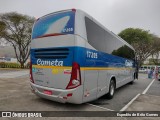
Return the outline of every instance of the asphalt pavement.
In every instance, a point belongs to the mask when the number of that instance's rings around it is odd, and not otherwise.
[[[89,103],[100,106],[106,108],[111,109],[109,110],[119,111],[133,98],[137,95],[137,94],[142,93],[152,80],[153,79],[147,79],[147,75],[145,74],[141,74],[138,76],[140,76],[138,80],[135,80],[133,84],[127,84],[124,86],[116,90],[116,92],[114,98],[110,100],[108,99],[104,96],[100,98],[99,99]]]
[[[160,96],[160,81],[156,80],[155,80],[147,92],[147,94],[151,95]]]
[[[20,74],[23,76],[17,75],[18,76],[13,75],[13,78],[2,78],[2,76],[0,76],[0,111],[117,111],[126,110],[124,111],[141,110],[143,108],[147,110],[154,110],[158,111],[160,107],[154,107],[156,106],[160,106],[159,102],[157,101],[160,101],[160,89],[159,84],[160,86],[160,81],[149,79],[148,79],[146,74],[140,74],[139,76],[139,80],[134,80],[136,81],[132,84],[127,84],[124,86],[116,90],[116,92],[114,98],[110,100],[108,99],[104,96],[100,98],[97,100],[79,105],[69,104],[64,104],[40,98],[32,93],[30,90],[29,79],[28,74],[26,75]],[[98,119],[108,119],[113,120],[111,119],[125,120],[129,118],[123,117],[124,118],[119,117],[115,118],[111,117],[107,117],[107,118],[102,117]],[[85,117],[81,117],[82,120],[89,119],[97,119],[92,117],[87,118]],[[78,119],[76,118],[70,118],[68,117],[64,119],[66,120],[71,119]],[[43,120],[49,119],[51,118],[40,118]],[[5,120],[7,119],[8,120],[10,118],[4,118]],[[15,118],[15,120],[16,120],[20,118]],[[64,118],[59,118],[59,120],[60,120]],[[138,106],[139,107],[134,107],[134,106]],[[152,98],[154,98],[154,102],[153,100]],[[5,73],[4,71],[3,74]],[[19,73],[18,71],[17,74]],[[144,107],[146,106],[147,108]],[[140,109],[137,108],[142,108]],[[58,118],[53,118],[56,119]],[[144,118],[147,119],[149,118]],[[145,104],[144,103],[145,100]]]
[[[20,77],[26,75],[30,74],[29,73],[29,70],[27,69],[22,70],[20,69],[14,69],[16,70],[12,69],[8,69],[10,70],[4,69],[5,70],[1,69],[0,70],[0,78],[13,78]]]

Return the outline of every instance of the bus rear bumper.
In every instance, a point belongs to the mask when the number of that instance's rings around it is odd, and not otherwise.
[[[38,96],[42,98],[48,99],[54,101],[62,103],[70,103],[79,104],[83,103],[82,99],[83,93],[83,87],[82,85],[76,88],[67,90],[58,89],[46,87],[34,84],[35,83],[30,82],[31,87],[31,91]],[[46,90],[50,91],[54,94],[50,95],[46,94],[43,92]]]

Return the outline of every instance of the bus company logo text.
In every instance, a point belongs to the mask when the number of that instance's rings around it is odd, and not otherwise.
[[[63,61],[58,61],[57,59],[54,61],[49,61],[45,60],[37,59],[37,65],[39,65],[46,66],[44,65],[51,66],[63,66]]]
[[[130,67],[134,66],[133,65],[133,62],[129,60],[126,60],[125,62],[125,66]]]

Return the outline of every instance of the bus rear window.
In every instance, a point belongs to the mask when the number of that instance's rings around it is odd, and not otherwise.
[[[67,12],[59,13],[54,13],[43,17],[38,20],[37,21],[34,25],[32,33],[32,39],[33,39],[49,35],[60,34],[74,34],[74,26],[75,12],[71,11]]]

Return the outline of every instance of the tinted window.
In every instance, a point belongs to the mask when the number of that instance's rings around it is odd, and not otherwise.
[[[121,41],[120,38],[112,34],[112,33],[105,30],[101,27],[98,25],[93,21],[86,17],[85,16],[85,20],[87,35],[87,37],[89,44],[99,51],[100,51],[111,54],[121,57],[129,59],[134,59],[135,57],[134,51]]]
[[[70,11],[68,12],[58,13],[54,14],[54,13],[43,17],[38,20],[35,24],[33,28],[32,35],[32,39],[44,36],[48,34],[62,33],[67,34],[73,34],[74,32],[74,26],[75,12]]]
[[[136,58],[135,57],[134,51],[127,46],[125,45],[121,47],[116,50],[113,51],[112,54],[115,55],[125,58],[132,59]]]
[[[104,35],[104,30],[94,22],[88,18],[86,16],[85,21],[87,34],[87,38],[90,45],[94,47],[96,49],[103,52],[107,51],[104,49],[106,48],[104,42],[105,42]]]

